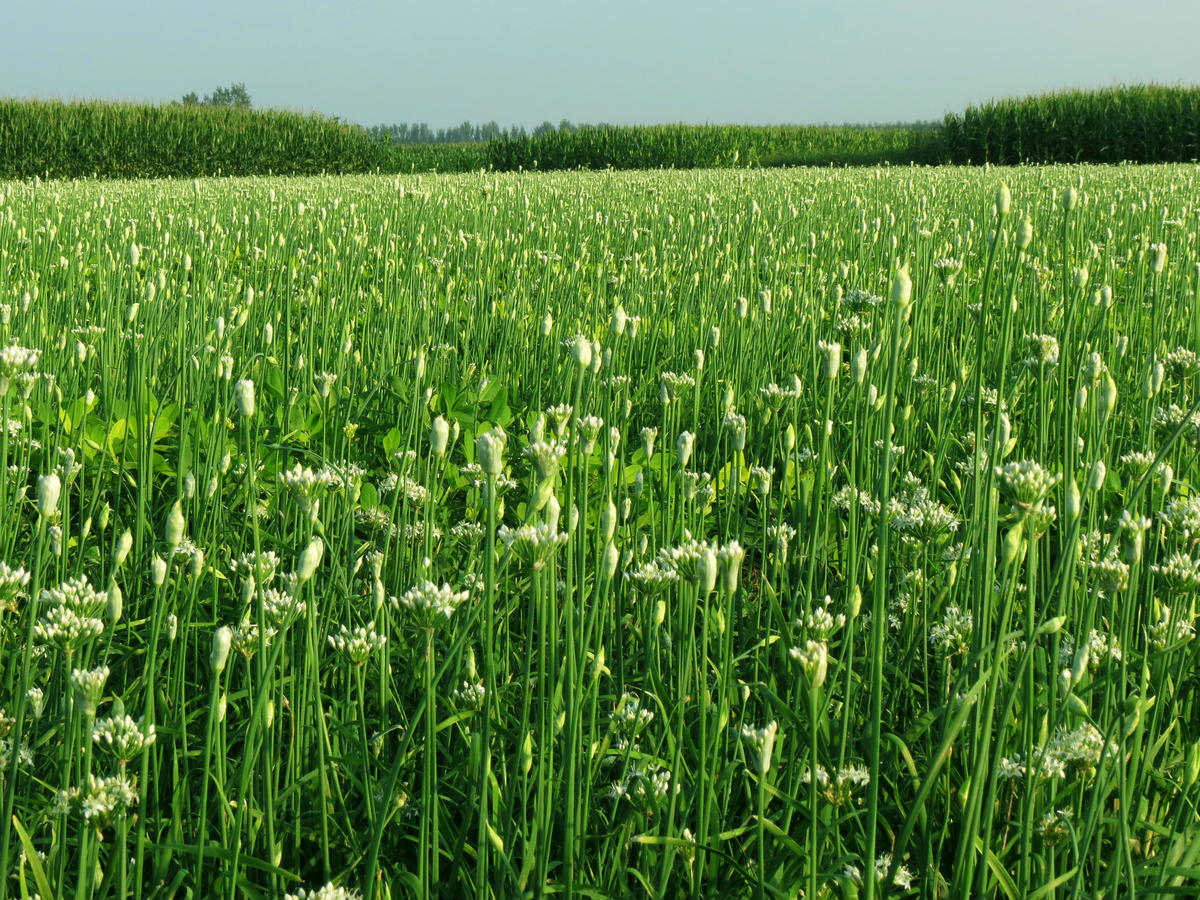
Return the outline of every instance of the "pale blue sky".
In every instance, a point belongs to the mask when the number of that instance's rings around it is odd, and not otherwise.
[[[542,121],[774,123],[865,122],[936,119],[971,102],[1065,87],[1099,87],[1121,82],[1200,83],[1200,0],[995,0],[913,0],[901,4],[872,0],[722,0],[608,0],[589,4],[535,0],[425,0],[415,3],[380,0],[210,0],[183,4],[173,0],[0,0],[0,23],[6,35],[0,55],[0,96],[166,100],[243,81],[257,105],[314,110],[364,124],[425,121],[435,128],[469,121],[532,126]]]

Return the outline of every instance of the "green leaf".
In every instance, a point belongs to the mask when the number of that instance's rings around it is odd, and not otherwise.
[[[52,890],[30,837],[14,813],[12,817],[12,824],[19,837],[25,852],[25,857],[31,869],[38,892],[42,898],[48,898],[56,896],[56,892]]]
[[[402,441],[402,436],[400,432],[397,428],[393,427],[382,439],[382,448],[386,456],[390,457],[394,453],[398,450]]]

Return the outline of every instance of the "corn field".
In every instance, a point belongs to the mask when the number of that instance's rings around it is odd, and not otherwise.
[[[961,114],[947,114],[942,135],[945,157],[957,163],[1129,163],[1189,162],[1200,158],[1200,87],[1137,85],[1090,91],[1072,90],[970,106]]]
[[[160,105],[0,99],[0,178],[157,178],[207,176],[282,175],[426,170],[465,171],[486,166],[480,148],[457,145],[436,148],[384,144],[371,138],[364,129],[332,118],[279,110],[257,110],[173,104]]]

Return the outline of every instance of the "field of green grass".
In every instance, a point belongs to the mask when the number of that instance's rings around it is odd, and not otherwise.
[[[1200,576],[1200,256],[1194,166],[466,174],[120,182],[0,182],[0,752],[0,897],[793,897],[1172,898],[1200,890],[1200,661],[1194,634]]]

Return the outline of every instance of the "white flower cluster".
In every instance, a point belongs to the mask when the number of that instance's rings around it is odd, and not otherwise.
[[[1169,406],[1156,408],[1153,418],[1154,424],[1164,430],[1171,431],[1182,425],[1186,425],[1186,431],[1190,432],[1190,438],[1195,439],[1200,433],[1200,412],[1192,412],[1172,402]]]
[[[767,404],[774,409],[778,409],[787,401],[800,399],[803,394],[802,384],[798,376],[793,376],[792,383],[786,387],[782,387],[774,382],[759,388],[760,393]]]
[[[362,900],[362,894],[352,889],[336,886],[332,881],[319,888],[310,890],[301,888],[295,893],[286,893],[283,900]]]
[[[375,624],[373,620],[365,626],[359,626],[351,629],[344,625],[340,626],[339,633],[327,637],[328,642],[336,651],[345,653],[354,665],[363,665],[373,653],[381,649],[386,645],[387,637],[379,634],[375,631]]]
[[[930,630],[929,642],[941,650],[948,657],[967,654],[970,649],[973,630],[973,617],[969,610],[964,611],[952,604],[944,610],[942,621]]]
[[[568,541],[568,534],[557,531],[556,525],[544,522],[533,524],[527,524],[513,528],[502,526],[497,530],[497,537],[512,553],[536,571],[540,571],[552,557],[556,549]]]
[[[638,698],[628,692],[624,692],[610,716],[614,726],[629,737],[633,737],[654,719],[655,713],[651,710],[644,707]]]
[[[548,441],[541,440],[532,442],[523,449],[523,454],[532,460],[538,479],[543,480],[550,478],[557,474],[559,466],[566,454],[567,450],[566,444],[559,440]]]
[[[247,659],[251,659],[259,649],[260,630],[256,622],[245,621],[231,630],[231,648]],[[264,645],[269,647],[272,641],[277,634],[277,629],[268,624],[264,633]]]
[[[877,884],[882,882],[887,878],[893,867],[893,860],[891,854],[883,854],[874,861],[874,871]],[[893,885],[904,891],[911,890],[914,876],[907,866],[901,865],[896,868],[893,878]],[[861,871],[858,867],[848,863],[843,870],[843,876],[848,879],[855,885],[859,886],[863,884]]]
[[[450,586],[445,584],[438,586],[428,580],[424,580],[407,591],[399,598],[392,597],[392,606],[402,606],[423,619],[426,626],[431,627],[441,619],[449,619],[460,605],[468,599],[469,591],[454,592]]]
[[[1038,463],[1032,460],[1023,460],[995,467],[994,472],[1000,487],[1010,498],[1016,507],[1023,510],[1035,509],[1044,499],[1051,488],[1061,480],[1062,475],[1052,475]]]
[[[679,574],[676,568],[665,558],[658,556],[636,568],[626,572],[625,577],[633,582],[637,590],[645,594],[653,594],[663,590],[679,580]]]
[[[1056,337],[1048,334],[1027,334],[1024,339],[1030,344],[1033,356],[1024,360],[1022,365],[1030,369],[1037,369],[1044,366],[1048,368],[1058,365],[1060,357],[1060,347]]]
[[[1119,750],[1113,741],[1106,741],[1101,733],[1089,721],[1072,730],[1061,728],[1045,746],[1035,749],[1028,761],[1021,754],[1000,759],[999,777],[1006,779],[1024,778],[1030,772],[1036,779],[1065,778],[1070,770],[1083,775],[1093,772],[1105,756],[1112,758]]]
[[[815,771],[815,778],[818,789],[833,805],[841,806],[851,801],[853,788],[869,786],[871,778],[869,769],[863,765],[853,764],[843,767],[831,773],[818,764]],[[814,779],[813,769],[807,769],[800,778],[803,784],[811,784]],[[858,802],[863,802],[859,797]]]
[[[107,607],[107,594],[98,592],[89,584],[86,576],[66,581],[57,588],[42,591],[39,602],[51,606],[39,619],[33,628],[35,636],[66,651],[72,652],[104,632],[104,623],[99,616]]]
[[[470,463],[460,467],[459,471],[462,476],[467,479],[469,485],[476,489],[482,489],[487,485],[486,476],[480,463]],[[497,490],[511,489],[519,486],[517,481],[501,471],[496,477]]]
[[[125,713],[112,715],[96,721],[92,729],[92,741],[110,751],[120,760],[128,762],[134,759],[141,751],[154,743],[156,738],[156,730],[153,722],[144,727]]]
[[[796,628],[801,628],[808,637],[821,641],[827,641],[838,631],[845,626],[846,618],[844,613],[831,613],[832,598],[827,594],[819,605],[815,606],[802,620],[796,620]]]
[[[264,616],[273,630],[282,630],[300,618],[306,609],[306,603],[287,590],[282,591],[274,588],[268,588],[263,593]]]
[[[1086,642],[1087,650],[1088,670],[1093,675],[1097,674],[1101,666],[1106,662],[1116,663],[1121,661],[1123,654],[1118,636],[1114,634],[1105,635],[1096,629],[1091,629]],[[1071,634],[1064,634],[1060,642],[1059,653],[1060,666],[1072,666],[1076,654],[1076,640]]]
[[[778,730],[778,723],[774,720],[758,729],[747,723],[741,727],[740,733],[759,775],[764,777],[770,770],[774,744]]]
[[[677,400],[683,392],[692,390],[696,383],[695,379],[691,374],[665,371],[660,374],[660,400],[665,405]]]
[[[462,705],[477,708],[482,705],[486,695],[486,689],[482,682],[463,681],[460,686],[452,694],[452,699]]]
[[[40,350],[22,347],[19,343],[15,342],[0,348],[0,396],[8,393],[11,379],[31,374],[35,370],[39,360]]]
[[[1119,547],[1109,536],[1094,530],[1081,536],[1081,544],[1082,554],[1081,565],[1095,577],[1101,589],[1110,592],[1122,590],[1128,585],[1129,567],[1119,556]]]
[[[270,584],[274,578],[281,564],[280,558],[272,551],[264,551],[257,554],[250,552],[244,554],[230,563],[230,569],[232,573],[242,578],[251,577],[255,578],[256,582],[265,585]]]
[[[1171,369],[1173,373],[1184,376],[1200,373],[1200,355],[1188,348],[1181,346],[1167,353],[1163,360],[1166,366]]]
[[[1167,501],[1164,509],[1159,515],[1160,520],[1172,530],[1177,531],[1185,542],[1196,536],[1200,536],[1200,495],[1193,494],[1185,497],[1174,497]]]
[[[105,827],[115,818],[123,816],[139,800],[135,783],[124,775],[120,775],[104,778],[89,774],[87,790],[75,790],[60,798],[60,803],[68,803],[73,800],[78,800],[85,822],[99,829]]]
[[[29,572],[22,567],[12,568],[6,563],[0,561],[0,604],[6,603],[18,597],[28,585],[31,577]]]
[[[672,791],[672,773],[666,768],[656,764],[649,764],[644,767],[631,766],[621,781],[613,783],[609,794],[615,799],[624,799],[642,808],[653,808]],[[675,783],[673,792],[678,793],[681,787]]]
[[[1185,612],[1173,613],[1172,609],[1164,604],[1160,604],[1161,610],[1157,621],[1150,625],[1148,631],[1151,646],[1159,650],[1165,649],[1177,643],[1190,640],[1194,637],[1195,631],[1192,616]]]

